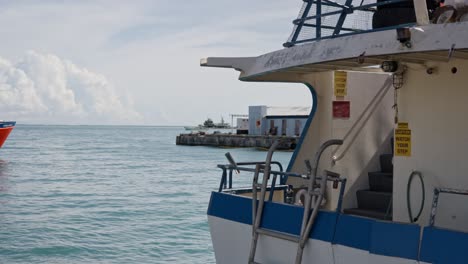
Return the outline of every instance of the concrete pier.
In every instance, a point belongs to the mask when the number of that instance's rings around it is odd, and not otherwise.
[[[299,137],[273,136],[262,136],[246,135],[224,134],[180,134],[176,139],[176,144],[179,145],[202,146],[229,147],[250,147],[263,148],[268,149],[276,139],[281,139],[281,142],[278,148],[280,150],[294,150],[299,139]]]

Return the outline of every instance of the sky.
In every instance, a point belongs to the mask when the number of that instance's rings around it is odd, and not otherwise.
[[[248,105],[291,106],[309,106],[311,102],[310,94],[305,86],[297,84],[257,83],[239,82],[238,77],[239,73],[231,69],[204,68],[199,66],[200,59],[207,57],[256,56],[280,49],[291,33],[293,20],[298,13],[303,1],[281,0],[214,0],[192,1],[157,0],[14,0],[0,0],[0,119],[26,124],[183,125],[197,125],[209,117],[218,122],[221,117],[230,122],[230,114],[248,114]]]

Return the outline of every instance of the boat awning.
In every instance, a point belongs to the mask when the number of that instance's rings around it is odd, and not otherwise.
[[[397,38],[397,29],[344,36],[330,39],[326,39],[279,50],[256,57],[246,57],[228,58],[210,57],[201,60],[201,66],[233,68],[241,72],[240,79],[244,81],[266,81],[297,74],[301,75],[316,72],[335,70],[366,71],[381,71],[377,66],[384,61],[393,60],[408,63],[427,65],[433,62],[448,62],[452,59],[468,59],[468,22],[440,24],[432,24],[425,26],[417,26],[409,28],[410,40],[402,44]]]

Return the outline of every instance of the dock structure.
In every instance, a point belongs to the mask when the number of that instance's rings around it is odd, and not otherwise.
[[[275,140],[281,139],[281,142],[278,148],[280,150],[294,150],[299,139],[297,136],[283,136],[261,135],[247,135],[225,134],[213,134],[196,133],[192,134],[181,134],[176,137],[176,145],[203,146],[226,147],[252,147],[266,149],[270,147]]]

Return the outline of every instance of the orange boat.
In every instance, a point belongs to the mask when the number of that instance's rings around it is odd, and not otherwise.
[[[14,121],[0,121],[0,148],[1,148],[11,132],[16,124],[16,122]]]

